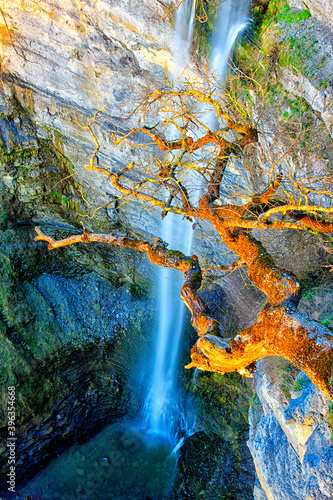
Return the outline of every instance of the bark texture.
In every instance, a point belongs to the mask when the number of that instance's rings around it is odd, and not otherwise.
[[[151,262],[159,266],[177,269],[184,273],[184,283],[181,290],[181,297],[191,313],[192,318],[191,322],[200,337],[191,353],[192,362],[186,368],[194,367],[204,370],[222,373],[237,371],[244,376],[251,376],[255,367],[255,361],[265,356],[276,355],[283,357],[305,372],[312,381],[324,394],[333,399],[333,390],[331,377],[333,365],[333,339],[331,330],[301,313],[297,309],[300,286],[292,275],[276,267],[273,260],[251,236],[242,234],[234,236],[227,234],[224,240],[232,246],[239,245],[238,252],[249,267],[249,274],[255,283],[268,297],[267,303],[254,324],[233,339],[222,338],[224,332],[220,323],[210,315],[207,305],[197,294],[202,282],[202,274],[197,256],[188,257],[180,252],[169,250],[158,241],[153,244],[135,239],[103,234],[95,234],[86,232],[57,241],[45,235],[36,227],[37,235],[35,240],[47,241],[49,250],[77,243],[88,243],[99,242],[126,247],[146,253]]]

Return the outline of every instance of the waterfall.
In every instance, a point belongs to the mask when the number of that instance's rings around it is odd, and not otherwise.
[[[151,381],[144,408],[145,426],[149,433],[167,438],[171,443],[174,439],[174,435],[179,423],[179,418],[181,411],[181,402],[177,383],[179,355],[184,314],[184,306],[180,298],[180,291],[182,284],[182,275],[173,270],[160,268],[158,274],[158,293],[159,315],[156,327],[154,351],[154,363],[151,375]],[[183,251],[187,256],[190,252],[192,243],[192,226],[190,222],[180,220],[176,215],[169,213],[161,225],[162,238],[168,242],[170,247]]]
[[[190,55],[195,16],[196,0],[184,0],[177,10],[176,14],[175,33],[175,41],[173,53],[173,62],[174,64],[173,77],[176,78],[188,64],[190,59]]]
[[[229,57],[232,52],[233,47],[238,35],[244,30],[249,20],[248,16],[250,5],[250,0],[226,0],[221,4],[217,21],[215,25],[212,40],[212,49],[210,59],[210,66],[218,75],[220,81],[223,82],[227,74],[230,62],[230,58]]]
[[[143,425],[149,434],[166,438],[171,442],[175,442],[175,434],[180,421],[182,404],[177,382],[179,357],[184,314],[184,306],[180,299],[180,291],[182,284],[182,277],[173,270],[165,269],[159,269],[158,284],[159,317],[157,322],[154,343],[153,363],[143,413]],[[211,66],[218,74],[222,82],[228,67],[228,58],[238,34],[242,31],[246,24],[250,0],[226,0],[221,7],[213,39],[213,46],[211,58]],[[195,10],[196,0],[185,0],[177,10],[174,55],[174,69],[173,78],[177,78],[189,62]],[[169,243],[169,248],[182,251],[186,256],[191,254],[193,234],[192,224],[176,215],[169,213],[161,223],[160,231],[162,239]],[[175,130],[170,133],[169,139],[175,138]]]
[[[151,435],[166,437],[170,442],[174,441],[176,429],[178,427],[180,410],[181,405],[177,382],[179,355],[184,314],[184,306],[180,298],[180,291],[182,284],[182,276],[173,270],[160,268],[158,272],[158,293],[159,315],[156,327],[156,336],[153,356],[154,362],[149,386],[144,407],[144,426]],[[174,65],[173,78],[177,78],[188,63],[190,59],[191,42],[194,24],[196,0],[185,0],[176,11],[176,28],[173,61]],[[160,232],[162,239],[169,243],[169,248],[180,250],[187,255],[191,252],[193,232],[191,223],[170,213],[161,221]],[[176,133],[175,129],[169,132],[169,139],[173,138]]]
[[[230,66],[233,47],[238,36],[245,28],[249,20],[248,14],[251,0],[225,0],[220,7],[217,20],[213,31],[212,42],[212,46],[210,58],[210,67],[213,71],[217,80],[222,84],[227,77]],[[205,122],[212,131],[218,129],[218,121],[216,117],[216,112],[206,108],[205,112],[206,116]]]

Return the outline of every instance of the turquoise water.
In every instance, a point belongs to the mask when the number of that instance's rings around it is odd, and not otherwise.
[[[35,500],[52,500],[56,499],[67,500],[77,499],[84,500],[161,500],[165,499],[172,483],[175,469],[175,458],[170,456],[171,450],[168,444],[162,440],[150,442],[142,431],[130,426],[118,424],[108,427],[87,443],[73,447],[55,459],[29,485],[19,492],[19,499],[24,500],[27,496]]]

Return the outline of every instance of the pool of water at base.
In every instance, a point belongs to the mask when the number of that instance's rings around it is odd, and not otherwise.
[[[151,438],[142,431],[130,425],[124,424],[114,424],[106,428],[89,441],[81,445],[74,446],[55,459],[31,482],[24,489],[19,492],[19,499],[24,500],[28,497],[32,500],[72,500],[76,499],[85,500],[165,500],[174,478],[176,459],[171,454],[172,448],[168,442],[161,438]]]

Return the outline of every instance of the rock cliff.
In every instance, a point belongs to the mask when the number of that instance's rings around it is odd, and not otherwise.
[[[326,399],[311,383],[302,372],[296,376],[290,367],[280,359],[273,358],[260,361],[255,379],[255,388],[257,392],[250,413],[250,434],[249,445],[261,486],[256,486],[254,494],[256,499],[280,500],[285,499],[309,499],[313,500],[331,498],[333,493],[331,426],[328,424],[331,410],[330,404]]]

